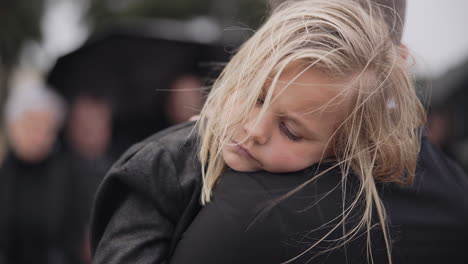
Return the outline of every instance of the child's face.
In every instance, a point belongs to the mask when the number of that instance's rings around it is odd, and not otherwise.
[[[325,75],[315,71],[307,71],[300,76],[281,93],[282,88],[299,73],[291,69],[286,71],[280,76],[279,81],[273,95],[273,99],[262,118],[255,127],[256,118],[261,110],[261,102],[251,111],[246,123],[237,127],[231,140],[230,144],[223,148],[222,155],[227,165],[234,170],[245,172],[263,170],[276,173],[297,171],[308,167],[323,159],[331,156],[333,152],[330,148],[334,143],[330,140],[339,125],[344,119],[348,107],[346,101],[338,95],[347,81],[343,80],[331,80]],[[244,143],[243,140],[248,137]]]

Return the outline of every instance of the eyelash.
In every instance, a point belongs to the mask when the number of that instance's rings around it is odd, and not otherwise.
[[[289,139],[292,141],[298,141],[302,140],[302,137],[294,135],[288,128],[284,122],[280,122],[280,124],[279,124],[281,132]]]
[[[302,140],[302,137],[294,135],[289,129],[283,121],[281,121],[279,125],[280,129],[280,130],[289,140],[297,142],[298,141]],[[256,104],[259,105],[263,105],[264,101],[264,97],[259,97],[257,100]]]
[[[257,105],[263,105],[264,101],[264,97],[259,97],[256,102]]]

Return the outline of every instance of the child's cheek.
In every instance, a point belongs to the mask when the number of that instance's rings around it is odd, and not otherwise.
[[[272,172],[292,172],[296,171],[301,170],[313,164],[307,156],[308,155],[298,155],[296,153],[289,151],[283,149],[273,154],[269,160],[269,164],[271,168]]]

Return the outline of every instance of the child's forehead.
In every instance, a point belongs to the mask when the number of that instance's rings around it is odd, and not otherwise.
[[[269,74],[267,82],[271,83],[274,79],[278,79],[278,82],[294,82],[298,84],[310,84],[314,82],[320,82],[324,83],[327,82],[332,83],[341,82],[343,83],[352,79],[357,75],[354,72],[344,73],[333,72],[328,68],[320,64],[319,61],[310,62],[312,61],[295,60],[295,61],[283,63],[278,63],[277,67]]]
[[[321,92],[313,97],[316,97],[320,94],[334,93],[339,92],[346,92],[353,84],[356,79],[354,74],[350,74],[345,76],[332,76],[318,69],[298,67],[290,66],[283,71],[276,73],[268,78],[263,88],[263,93],[271,91],[273,94],[278,95],[282,94],[285,90],[294,89],[299,90],[304,93],[304,96],[307,97],[307,92],[314,90],[318,90]]]
[[[349,102],[347,94],[349,93],[350,77],[337,79],[331,78],[323,72],[311,70],[299,72],[295,69],[291,69],[282,73],[277,80],[277,82],[272,81],[264,87],[264,94],[271,92],[273,108],[274,106],[279,114],[306,115],[314,115],[318,113],[328,112],[343,108]]]

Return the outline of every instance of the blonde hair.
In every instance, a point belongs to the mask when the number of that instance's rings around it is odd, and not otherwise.
[[[203,204],[210,201],[213,187],[226,167],[221,151],[232,136],[234,127],[245,122],[266,84],[270,85],[258,119],[262,117],[271,101],[274,88],[280,76],[288,66],[299,61],[306,71],[310,69],[324,73],[331,78],[353,77],[353,81],[343,89],[342,94],[352,95],[352,109],[336,131],[331,144],[338,162],[331,168],[316,175],[282,198],[287,197],[332,169],[340,166],[343,177],[343,193],[345,188],[346,177],[351,174],[359,178],[360,186],[355,199],[348,208],[343,209],[341,222],[331,231],[308,249],[316,246],[338,227],[345,224],[346,218],[360,201],[364,201],[364,211],[361,219],[355,227],[343,234],[341,246],[354,238],[362,228],[367,228],[368,254],[372,256],[370,236],[373,214],[377,213],[387,248],[388,259],[391,264],[391,248],[384,207],[377,191],[376,182],[410,183],[414,176],[420,144],[419,128],[425,121],[425,112],[416,94],[405,60],[400,54],[400,46],[393,41],[380,9],[369,1],[364,5],[356,5],[356,1],[336,0],[299,0],[285,2],[278,7],[267,21],[241,48],[228,64],[214,85],[201,114],[199,129],[201,138],[199,155],[202,166],[203,183],[201,200]]]
[[[400,43],[401,41],[406,15],[406,0],[370,0],[375,6],[378,6],[389,29],[393,40],[396,43]],[[275,9],[277,6],[286,1],[296,1],[294,0],[269,0],[270,8]],[[369,0],[354,0],[356,2],[363,5],[367,5],[369,2]]]

